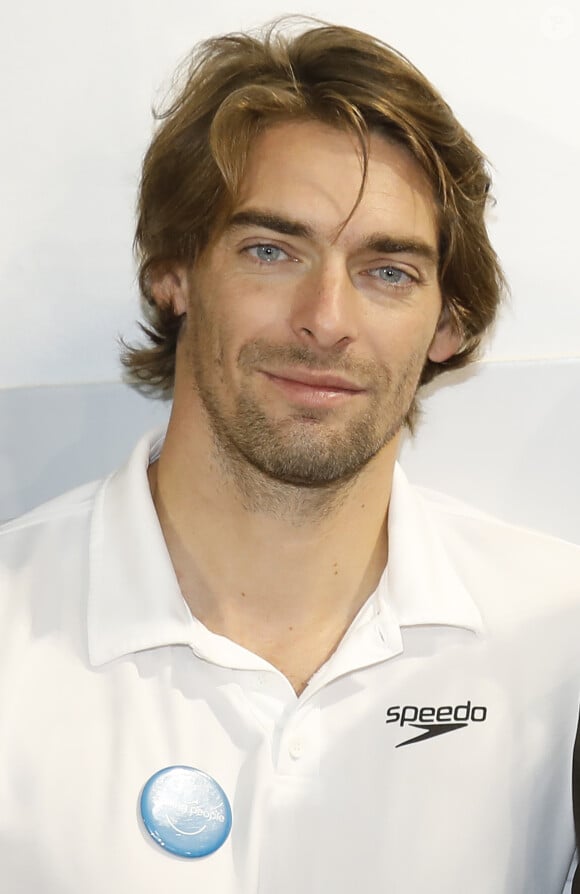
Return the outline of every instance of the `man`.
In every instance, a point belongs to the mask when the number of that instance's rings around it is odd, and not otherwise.
[[[562,891],[574,850],[569,777],[579,678],[580,549],[503,524],[438,495],[414,491],[395,462],[400,431],[413,420],[418,385],[472,358],[498,304],[503,279],[483,223],[490,184],[483,157],[431,85],[405,59],[379,41],[349,29],[321,26],[299,34],[229,35],[200,47],[144,161],[137,238],[149,345],[128,349],[124,362],[142,386],[174,397],[167,435],[140,442],[127,466],[103,483],[82,488],[5,527],[0,543],[2,584],[0,842],[3,890],[52,892],[201,891],[275,894],[367,891],[555,894]]]

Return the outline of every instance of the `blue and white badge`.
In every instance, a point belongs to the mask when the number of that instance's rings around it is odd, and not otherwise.
[[[200,770],[185,766],[170,766],[155,773],[145,784],[140,801],[141,813],[145,827],[154,840],[166,850],[181,857],[194,858],[206,856],[220,848],[229,835],[232,822],[232,812],[227,796],[219,785],[212,777]]]

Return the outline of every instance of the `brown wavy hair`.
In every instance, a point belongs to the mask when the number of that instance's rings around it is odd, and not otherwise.
[[[445,363],[426,362],[421,379],[422,385],[444,370],[462,367],[475,358],[484,332],[492,324],[505,284],[501,267],[487,235],[484,217],[490,198],[491,181],[485,158],[434,87],[402,54],[376,38],[353,29],[317,22],[315,27],[296,32],[294,20],[283,19],[254,34],[233,33],[201,42],[179,71],[172,100],[155,115],[160,124],[144,159],[139,195],[135,247],[147,345],[126,346],[122,358],[130,382],[152,395],[168,398],[173,392],[176,346],[182,319],[170,308],[157,306],[151,294],[151,279],[175,262],[193,264],[235,206],[250,148],[257,135],[271,123],[283,120],[316,119],[356,134],[364,166],[359,199],[365,184],[369,131],[376,131],[407,147],[429,177],[437,202],[439,223],[439,281],[445,307],[463,339],[461,349]]]

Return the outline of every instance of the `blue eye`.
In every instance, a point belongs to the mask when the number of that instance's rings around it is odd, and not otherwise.
[[[407,285],[413,282],[413,280],[411,276],[398,268],[392,266],[378,267],[374,270],[370,271],[370,274],[386,283],[397,286],[402,285]]]
[[[247,252],[261,262],[272,263],[282,259],[282,257],[287,257],[286,252],[276,246],[268,244],[259,244],[248,248]]]

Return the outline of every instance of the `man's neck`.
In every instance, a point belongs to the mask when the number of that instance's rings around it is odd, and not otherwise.
[[[159,460],[150,467],[149,477],[154,503],[184,598],[195,616],[211,630],[234,641],[269,661],[286,675],[298,693],[332,653],[362,605],[377,586],[387,560],[387,513],[397,444],[389,444],[355,478],[341,486],[323,489],[305,488],[264,480],[260,483],[254,470],[239,488],[232,474],[228,474],[207,441],[172,420]]]

